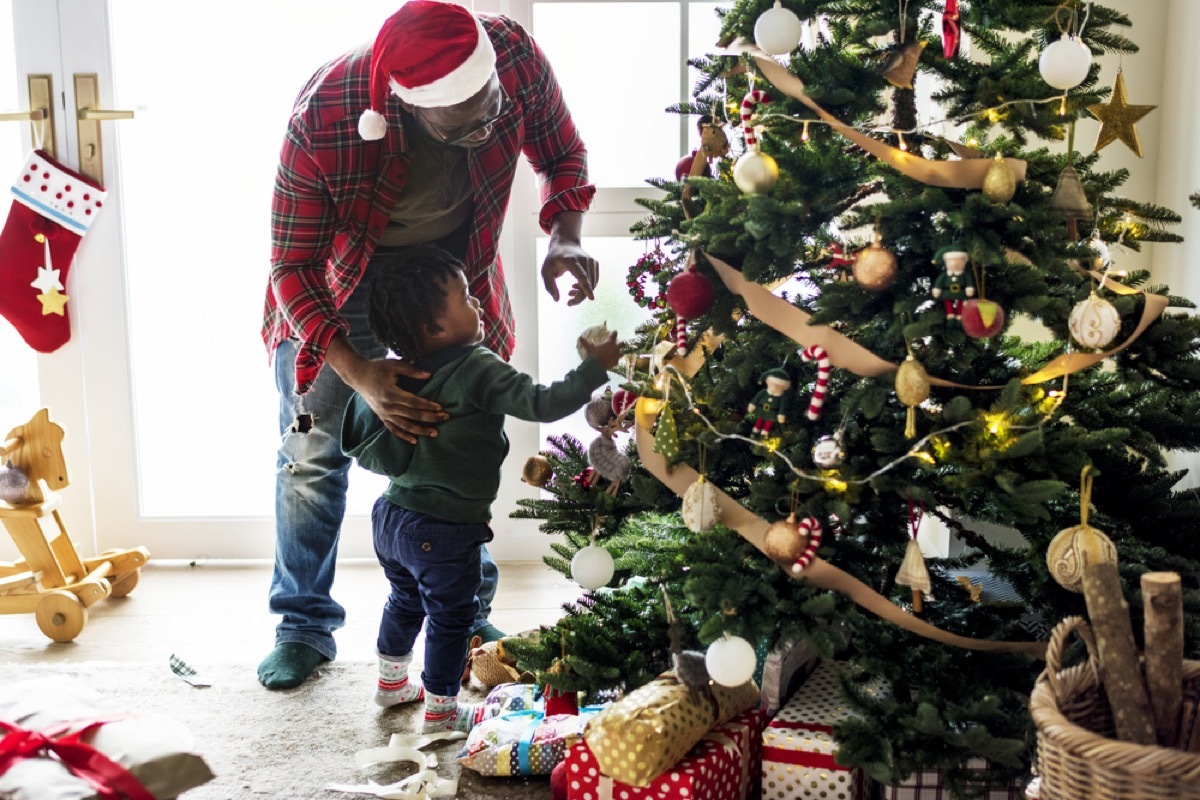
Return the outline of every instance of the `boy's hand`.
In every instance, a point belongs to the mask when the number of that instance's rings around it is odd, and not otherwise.
[[[617,335],[615,331],[610,333],[607,339],[599,343],[595,343],[582,336],[578,339],[578,347],[588,355],[594,358],[607,370],[613,370],[619,362],[623,345],[617,341]]]

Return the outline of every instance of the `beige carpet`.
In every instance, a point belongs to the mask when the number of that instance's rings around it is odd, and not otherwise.
[[[338,662],[323,665],[318,675],[294,690],[268,692],[258,683],[253,666],[194,666],[213,686],[197,689],[174,675],[167,664],[96,662],[0,666],[0,683],[64,673],[119,702],[130,710],[166,714],[187,725],[196,737],[198,752],[217,776],[212,782],[180,795],[183,800],[307,800],[312,797],[327,800],[368,798],[368,794],[348,794],[324,790],[327,783],[364,784],[369,780],[388,785],[413,773],[411,763],[355,768],[354,755],[357,751],[386,745],[391,733],[416,733],[419,729],[418,703],[401,710],[381,710],[370,700],[376,675],[374,662]],[[492,798],[550,798],[548,777],[488,778],[457,764],[454,758],[463,743],[459,741],[428,746],[424,751],[437,753],[441,778],[459,777],[458,800],[488,800]]]

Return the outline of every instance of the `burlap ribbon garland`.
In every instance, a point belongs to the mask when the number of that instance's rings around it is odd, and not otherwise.
[[[982,188],[986,174],[993,162],[988,158],[972,158],[955,161],[931,161],[873,138],[842,122],[822,108],[804,92],[804,83],[780,64],[752,46],[742,43],[730,51],[750,54],[763,76],[782,93],[799,101],[811,109],[834,130],[908,177],[927,185],[951,188],[976,189]],[[1027,170],[1027,161],[1007,157],[1004,162],[1012,172],[1016,182],[1023,181]]]
[[[710,254],[705,255],[729,291],[742,297],[750,313],[769,326],[804,346],[819,345],[825,349],[833,366],[842,368],[862,377],[875,377],[896,371],[899,366],[880,357],[828,326],[809,324],[811,315],[760,285],[745,278],[741,272]],[[1126,349],[1165,311],[1168,301],[1166,296],[1146,293],[1141,319],[1132,334],[1117,347],[1098,353],[1070,353],[1057,357],[1035,372],[1020,380],[1023,385],[1036,385],[1084,369]],[[1097,280],[1104,280],[1106,287],[1119,294],[1143,294],[1139,290],[1128,287],[1098,273],[1084,271]],[[930,383],[935,386],[965,389],[999,389],[999,386],[969,386],[930,375]],[[1010,251],[1009,259],[1024,258]]]

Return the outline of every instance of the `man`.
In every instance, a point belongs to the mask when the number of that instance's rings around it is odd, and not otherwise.
[[[461,6],[432,0],[411,0],[384,23],[373,45],[351,51],[321,67],[302,90],[294,106],[281,155],[273,203],[271,270],[262,335],[275,363],[283,441],[279,450],[276,495],[276,558],[270,593],[270,611],[281,616],[274,649],[259,666],[259,680],[269,689],[291,688],[303,682],[321,662],[336,657],[333,631],[344,623],[344,610],[330,596],[350,462],[341,452],[338,432],[350,394],[357,391],[392,433],[413,444],[421,436],[437,436],[436,425],[447,417],[438,406],[397,387],[398,377],[427,377],[403,361],[389,358],[365,325],[373,258],[418,244],[438,244],[464,261],[472,295],[481,301],[486,345],[507,360],[514,345],[513,320],[497,248],[518,157],[522,152],[542,179],[539,223],[551,238],[541,273],[546,291],[558,301],[557,279],[571,275],[570,305],[592,298],[599,265],[579,246],[582,217],[596,191],[588,182],[586,154],[545,54],[519,25],[502,16],[475,16]],[[476,634],[489,641],[502,635],[486,621],[498,574],[485,550]]]

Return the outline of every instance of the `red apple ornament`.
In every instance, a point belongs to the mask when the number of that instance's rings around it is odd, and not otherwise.
[[[614,414],[620,416],[635,405],[638,399],[638,394],[623,388],[619,388],[613,393],[611,405]]]
[[[978,298],[966,300],[963,304],[961,323],[964,331],[968,336],[978,339],[990,338],[998,334],[1003,327],[1006,319],[1004,310],[1000,305],[992,300]]]

